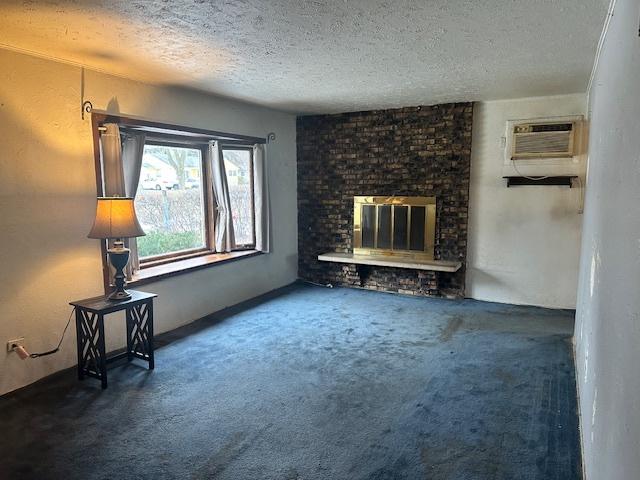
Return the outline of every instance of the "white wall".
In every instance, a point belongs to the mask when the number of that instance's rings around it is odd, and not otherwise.
[[[580,238],[582,217],[579,213],[581,189],[555,186],[527,186],[507,188],[503,177],[504,150],[502,142],[508,120],[585,114],[585,94],[482,102],[475,104],[474,115],[470,189],[467,275],[466,280],[467,296],[476,299],[506,303],[535,305],[558,308],[575,308]]]
[[[61,352],[45,358],[22,361],[14,354],[6,354],[5,341],[23,335],[30,351],[48,350],[56,344],[70,312],[68,301],[103,294],[99,241],[86,238],[94,216],[96,189],[90,120],[81,120],[80,68],[0,50],[0,155],[0,394],[16,389],[51,373],[75,364],[75,329],[70,327]],[[85,96],[98,109],[114,111],[115,100],[121,113],[165,122],[262,137],[273,130],[278,138],[269,148],[269,177],[273,216],[273,253],[166,279],[140,288],[158,294],[156,313],[156,332],[163,332],[231,305],[294,281],[297,273],[297,242],[295,116],[281,112],[181,89],[148,85],[87,71]],[[106,323],[109,350],[123,345],[124,326],[121,318],[114,317]]]
[[[580,270],[575,339],[576,343],[576,362],[586,480],[628,480],[640,478],[640,160],[640,39],[638,33],[640,0],[617,0],[590,94],[591,135]]]

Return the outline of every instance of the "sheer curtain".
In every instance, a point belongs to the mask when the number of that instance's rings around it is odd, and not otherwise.
[[[233,221],[230,204],[230,197],[223,156],[220,142],[215,141],[209,143],[209,153],[211,168],[212,187],[215,199],[215,206],[216,210],[215,221],[215,248],[216,252],[231,252],[235,243],[234,236]]]
[[[122,143],[119,126],[114,123],[108,123],[103,126],[107,129],[100,135],[100,147],[102,164],[104,191],[105,196],[136,197],[142,163],[145,139],[144,133],[126,134]],[[131,250],[130,259],[126,269],[128,280],[132,275],[139,267],[136,238],[124,240]]]
[[[125,191],[125,195],[129,197],[135,198],[137,193],[142,165],[146,135],[143,133],[125,134],[122,149],[122,163],[124,175]],[[126,275],[129,280],[140,267],[136,238],[130,238],[127,243],[130,250],[130,258],[126,268]]]
[[[256,244],[256,250],[264,252],[269,252],[270,246],[270,210],[268,184],[266,156],[266,145],[262,144],[253,145],[254,189],[255,232]]]

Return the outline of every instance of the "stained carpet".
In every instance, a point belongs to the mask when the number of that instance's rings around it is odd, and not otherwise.
[[[328,289],[297,285],[238,308],[231,309],[159,337],[155,372],[134,364],[115,365],[109,372],[109,388],[104,392],[93,378],[78,382],[69,370],[0,399],[0,478],[35,479],[389,479],[469,480],[473,479],[568,480],[581,478],[573,362],[571,352],[572,312],[495,304],[470,300],[458,301],[407,297],[350,289]]]

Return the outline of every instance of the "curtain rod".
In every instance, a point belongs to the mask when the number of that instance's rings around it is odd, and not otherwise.
[[[91,113],[97,117],[98,129],[99,133],[105,131],[104,123],[116,123],[125,129],[146,131],[152,133],[180,136],[187,138],[193,138],[205,140],[223,140],[245,142],[248,144],[265,144],[275,140],[276,136],[272,131],[264,138],[209,130],[193,127],[163,123],[134,117],[115,114],[111,114],[107,112],[96,112],[95,110]]]
[[[203,134],[199,134],[185,130],[168,130],[159,131],[147,128],[120,124],[120,130],[125,133],[144,132],[151,138],[156,138],[161,140],[164,138],[170,138],[176,140],[181,140],[192,143],[197,142],[222,141],[232,143],[249,145],[252,144],[266,144],[276,139],[275,133],[270,133],[267,138],[249,137],[238,135],[238,136],[229,134],[221,135]],[[97,128],[101,134],[107,131],[107,128],[101,124]]]
[[[228,145],[249,146],[256,144],[266,144],[275,139],[275,134],[271,134],[267,139],[249,140],[238,138],[231,136],[206,136],[182,135],[178,133],[168,133],[145,130],[144,128],[131,128],[127,126],[120,128],[120,132],[126,135],[138,132],[144,132],[148,140],[158,142],[168,141],[169,142],[196,145],[205,144],[212,141],[218,141]],[[102,134],[108,130],[105,126],[100,125],[97,130]]]

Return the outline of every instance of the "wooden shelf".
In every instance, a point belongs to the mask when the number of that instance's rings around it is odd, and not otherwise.
[[[565,186],[572,187],[572,180],[579,177],[574,175],[572,176],[550,176],[536,180],[520,176],[504,176],[503,178],[507,180],[507,187],[516,186],[527,186],[531,185],[538,186]]]
[[[329,252],[318,256],[318,260],[328,262],[391,267],[420,270],[424,270],[448,272],[457,272],[462,266],[461,262],[437,260],[419,260],[394,256],[357,255],[349,253]]]

